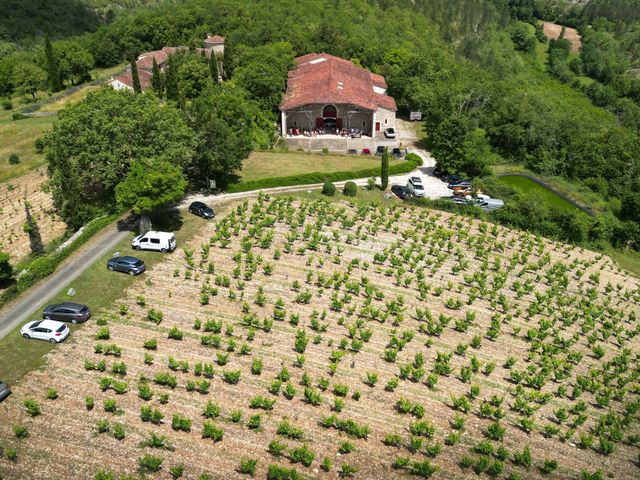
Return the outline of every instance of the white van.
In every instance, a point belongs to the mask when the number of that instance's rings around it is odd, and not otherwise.
[[[174,233],[170,232],[150,231],[146,233],[135,237],[132,242],[132,248],[136,250],[151,250],[164,252],[173,251],[176,247],[176,242]]]

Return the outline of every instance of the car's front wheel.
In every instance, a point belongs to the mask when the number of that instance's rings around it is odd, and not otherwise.
[[[132,270],[128,272],[130,274],[128,275],[134,276],[135,274],[136,273]]]
[[[78,320],[76,319],[72,319],[72,324],[77,324],[78,322]]]
[[[114,267],[110,265],[109,264],[108,269],[109,271],[113,271],[114,269]]]
[[[25,332],[22,336],[26,339],[30,339],[30,336],[26,333]]]
[[[44,317],[44,319],[49,320],[51,319],[51,315],[47,314],[45,314]]]
[[[161,250],[159,250],[163,253],[166,253],[167,249],[165,248],[161,248]]]
[[[133,249],[138,251],[142,248],[141,247],[137,245],[133,247]]]
[[[53,344],[57,343],[55,339],[54,338],[50,338],[49,341],[49,342]]]

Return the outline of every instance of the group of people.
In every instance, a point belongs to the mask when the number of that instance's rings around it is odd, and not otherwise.
[[[310,129],[301,129],[297,127],[288,129],[288,136],[296,136],[315,137],[319,135],[332,134],[344,137],[356,138],[360,138],[362,135],[362,130],[357,128],[330,129],[326,129],[323,127],[314,128]]]

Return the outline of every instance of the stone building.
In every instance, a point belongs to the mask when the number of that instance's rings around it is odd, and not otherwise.
[[[312,53],[296,58],[296,66],[289,74],[286,93],[280,107],[281,113],[281,129],[283,137],[311,131],[315,133],[333,134],[344,129],[356,129],[364,135],[372,137],[387,128],[395,128],[395,122],[397,107],[394,99],[386,93],[387,86],[384,77],[370,72],[355,65],[350,61],[324,53]]]

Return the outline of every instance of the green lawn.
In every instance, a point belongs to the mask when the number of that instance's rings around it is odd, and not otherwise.
[[[32,118],[14,121],[10,112],[3,112],[0,116],[0,182],[5,181],[13,177],[21,175],[44,164],[45,160],[42,154],[37,153],[34,143],[37,138],[41,137],[43,133],[51,129],[54,117]],[[16,153],[20,159],[20,163],[16,165],[9,164],[8,159],[12,153]]]
[[[244,161],[240,175],[243,182],[263,179],[298,175],[298,174],[348,171],[359,170],[380,166],[380,157],[374,156],[325,154],[300,152],[254,152]],[[389,165],[393,165],[401,161],[392,158]]]
[[[508,175],[497,178],[499,182],[509,186],[523,193],[530,193],[535,195],[540,201],[560,210],[575,212],[578,208],[547,188],[522,175]]]
[[[53,299],[48,299],[36,308],[31,318],[34,320],[39,318],[38,313],[46,304],[73,301],[90,305],[93,315],[89,322],[95,322],[99,315],[101,308],[112,305],[134,282],[144,281],[145,273],[138,277],[132,277],[126,274],[108,271],[105,265],[112,252],[110,252],[93,265],[69,285],[60,290]],[[46,363],[45,355],[57,346],[41,341],[24,339],[19,335],[20,325],[0,341],[0,379],[13,384],[27,373],[42,366]],[[180,225],[179,230],[175,229],[178,245],[188,242],[205,221],[184,211],[185,215],[174,226]],[[153,252],[136,252],[135,255],[144,260],[148,269],[163,260],[164,254]],[[113,251],[128,253],[132,252],[130,245],[133,234],[120,243]],[[83,325],[69,325],[72,333],[67,342],[73,342],[73,332]],[[76,289],[76,295],[72,298],[65,294],[70,287]],[[153,225],[159,228],[168,228],[172,226]]]

